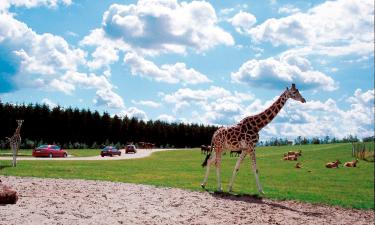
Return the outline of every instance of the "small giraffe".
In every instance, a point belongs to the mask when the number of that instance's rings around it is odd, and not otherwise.
[[[306,102],[293,83],[291,89],[287,88],[275,102],[267,109],[261,113],[256,115],[247,117],[243,119],[237,124],[233,126],[219,128],[214,134],[212,138],[213,153],[208,155],[202,165],[203,167],[207,165],[206,173],[203,181],[201,185],[204,189],[207,182],[211,163],[215,162],[218,186],[218,191],[222,191],[221,184],[220,170],[221,164],[221,157],[224,152],[229,150],[242,151],[234,169],[229,185],[229,192],[231,192],[233,183],[241,163],[248,153],[251,157],[252,167],[259,193],[264,194],[258,176],[258,170],[256,164],[256,160],[255,147],[259,139],[259,131],[269,123],[270,123],[283,107],[289,98],[305,103]]]
[[[16,157],[18,153],[19,147],[21,143],[21,139],[20,132],[23,121],[24,120],[17,120],[18,126],[14,134],[11,138],[7,137],[6,138],[9,143],[13,153],[13,161],[12,163],[13,167],[16,167]]]

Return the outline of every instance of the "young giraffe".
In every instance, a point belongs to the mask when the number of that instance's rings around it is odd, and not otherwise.
[[[19,148],[21,141],[21,139],[20,132],[23,121],[24,120],[17,120],[18,126],[14,134],[11,138],[7,137],[6,138],[8,143],[9,141],[10,145],[10,146],[13,152],[13,161],[12,163],[13,167],[16,167],[16,157],[18,153]]]
[[[289,98],[305,103],[306,102],[293,83],[291,89],[286,88],[286,89],[276,101],[267,109],[263,112],[257,115],[247,117],[243,119],[236,125],[228,127],[221,127],[215,132],[212,138],[213,153],[208,155],[202,165],[203,167],[207,165],[206,173],[203,181],[201,185],[204,189],[207,182],[211,163],[215,162],[218,186],[218,191],[222,191],[221,184],[220,170],[221,164],[221,157],[224,152],[230,150],[242,151],[234,169],[229,185],[229,192],[231,192],[233,183],[241,163],[247,154],[251,156],[252,167],[259,193],[264,194],[258,176],[258,172],[256,162],[255,147],[259,138],[259,131],[274,119],[273,118],[277,115]]]

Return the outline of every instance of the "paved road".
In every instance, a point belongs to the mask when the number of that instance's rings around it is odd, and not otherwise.
[[[17,157],[17,161],[20,160],[84,160],[88,161],[97,160],[123,160],[130,159],[147,157],[148,156],[155,152],[163,151],[180,150],[185,150],[183,149],[137,149],[137,153],[131,153],[125,154],[125,150],[121,149],[120,151],[122,152],[121,156],[117,156],[109,157],[110,156],[103,157],[99,156],[101,155],[96,156],[84,157],[75,157],[70,155],[69,154],[67,158],[47,158],[37,157],[39,158],[33,157]],[[0,157],[0,160],[12,160],[12,157]]]

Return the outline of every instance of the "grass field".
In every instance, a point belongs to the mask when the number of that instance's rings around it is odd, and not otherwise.
[[[291,199],[314,203],[320,203],[362,209],[374,209],[374,163],[360,160],[357,168],[326,169],[324,163],[338,159],[343,162],[352,160],[350,144],[330,144],[324,145],[290,146],[276,147],[257,147],[257,162],[261,181],[267,198],[278,199]],[[87,179],[146,184],[182,188],[194,190],[201,190],[200,186],[205,170],[200,165],[204,157],[198,149],[190,150],[159,152],[155,153],[148,158],[128,160],[100,161],[20,161],[15,169],[11,167],[11,161],[0,161],[0,175],[27,176],[58,178],[72,178]],[[244,161],[235,182],[233,191],[238,194],[256,194],[257,192],[254,176],[251,170],[250,161],[248,157]],[[237,159],[226,154],[223,158],[222,169],[223,188],[226,189]],[[285,151],[302,149],[304,155],[298,160],[303,164],[303,169],[294,169],[295,162],[282,161],[281,156]],[[216,190],[216,176],[213,168],[212,168],[207,187],[210,191]]]

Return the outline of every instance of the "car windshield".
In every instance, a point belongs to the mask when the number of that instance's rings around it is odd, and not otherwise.
[[[48,148],[48,145],[40,145],[40,146],[36,148],[38,149]]]
[[[115,151],[116,149],[110,146],[108,146],[106,147],[101,150],[106,151],[110,150]]]

